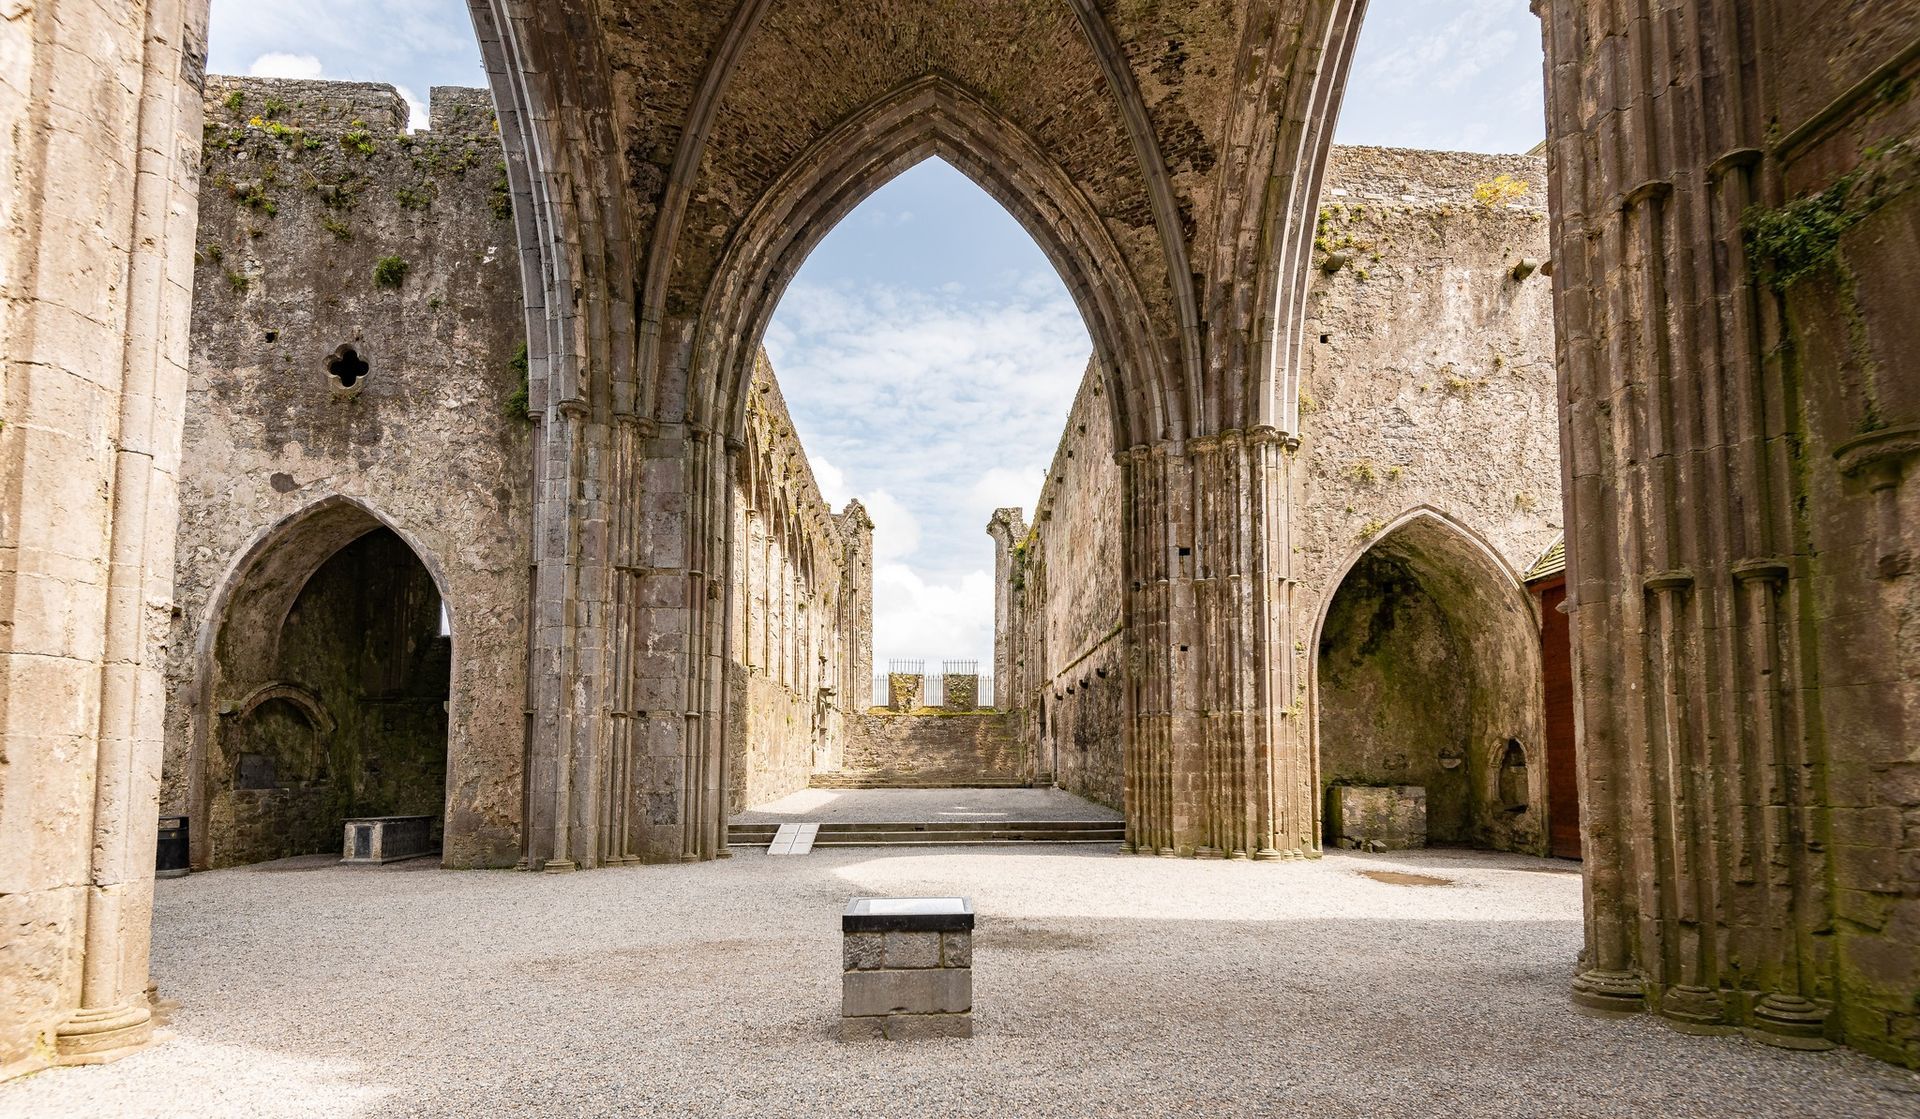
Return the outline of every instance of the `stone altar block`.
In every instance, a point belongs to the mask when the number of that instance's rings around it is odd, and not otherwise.
[[[345,822],[342,864],[379,864],[418,857],[433,853],[432,826],[435,816],[395,816],[391,817],[349,819]]]
[[[1419,786],[1370,787],[1366,786],[1334,786],[1330,793],[1330,811],[1336,843],[1341,848],[1379,851],[1424,848],[1427,844],[1426,789]]]
[[[971,937],[975,915],[971,900],[963,897],[929,898],[857,898],[850,900],[842,919],[844,967],[841,1036],[843,1040],[972,1037]]]

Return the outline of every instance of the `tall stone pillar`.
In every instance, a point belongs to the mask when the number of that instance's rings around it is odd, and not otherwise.
[[[844,543],[842,562],[842,586],[839,594],[843,677],[841,687],[841,707],[850,714],[858,713],[873,705],[873,523],[860,502],[852,499],[838,517]]]
[[[1535,0],[1545,20],[1563,454],[1587,851],[1587,940],[1573,998],[1596,1012],[1655,1010],[1679,1028],[1710,1033],[1743,1026],[1777,1044],[1814,1048],[1840,1039],[1897,1061],[1920,1063],[1920,754],[1920,592],[1914,557],[1920,391],[1911,308],[1920,302],[1919,198],[1920,14],[1913,5],[1851,6],[1846,18],[1814,0],[1614,6]]]
[[[1287,520],[1292,444],[1276,430],[1261,427],[1122,452],[1128,659],[1126,765],[1127,848],[1141,853],[1259,859],[1315,855],[1313,760],[1301,728],[1305,698],[1291,654]]]
[[[1001,711],[1011,710],[1014,685],[1012,618],[1012,605],[1015,551],[1027,530],[1021,509],[1000,507],[992,516],[986,531],[995,543],[994,590],[995,612],[993,678],[993,707]]]
[[[0,622],[0,828],[0,985],[8,1010],[0,1026],[0,1078],[50,1064],[110,1060],[146,1042],[152,1030],[146,994],[164,690],[161,678],[170,613],[179,447],[186,378],[206,16],[204,0],[166,0],[116,5],[52,1],[19,9],[0,24],[0,205],[0,351],[5,425],[0,428]]]

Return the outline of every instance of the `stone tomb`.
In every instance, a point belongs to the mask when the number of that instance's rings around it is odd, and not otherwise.
[[[350,819],[345,822],[342,864],[380,864],[430,855],[435,851],[432,835],[433,816],[391,816],[385,817]]]
[[[1419,786],[1335,786],[1330,791],[1330,813],[1334,840],[1340,848],[1374,851],[1424,848],[1427,844],[1427,817],[1426,788]]]
[[[843,913],[844,962],[841,1040],[972,1037],[971,935],[975,916],[971,899],[960,897],[925,898],[854,898]]]

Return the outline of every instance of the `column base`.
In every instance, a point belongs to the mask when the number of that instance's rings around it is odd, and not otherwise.
[[[576,864],[571,860],[547,860],[542,867],[542,873],[554,874],[569,873],[578,869]]]
[[[1659,1011],[1661,1017],[1669,1027],[1679,1032],[1698,1035],[1723,1035],[1734,1031],[1727,1021],[1724,1002],[1720,992],[1699,986],[1680,985],[1666,989],[1661,996]]]
[[[1575,1008],[1580,1012],[1605,1017],[1627,1017],[1643,1013],[1646,1008],[1644,983],[1632,973],[1593,969],[1578,975],[1573,982],[1571,996]]]
[[[1278,860],[1283,858],[1283,852],[1270,847],[1264,847],[1252,853],[1250,857],[1256,861],[1263,861]]]
[[[56,1029],[56,1050],[58,1063],[66,1065],[91,1065],[111,1062],[142,1048],[153,1039],[153,1026],[150,1005],[143,999],[135,1003],[108,1009],[83,1009],[76,1012]]]
[[[1828,1010],[1800,996],[1775,992],[1767,995],[1755,1005],[1752,1026],[1747,1032],[1754,1040],[1784,1048],[1811,1051],[1822,1051],[1835,1048],[1835,1044],[1824,1035]]]

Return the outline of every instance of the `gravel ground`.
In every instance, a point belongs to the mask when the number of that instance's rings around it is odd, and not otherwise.
[[[839,822],[963,822],[1083,820],[1120,821],[1121,813],[1057,789],[1046,788],[1018,789],[878,789],[844,790],[806,789],[733,816],[732,823]]]
[[[1119,856],[1108,849],[975,848],[905,851],[842,849],[774,860],[753,851],[712,864],[603,870],[560,876],[444,871],[426,864],[355,870],[312,859],[159,882],[153,969],[163,998],[178,1001],[164,1042],[108,1067],[54,1070],[0,1087],[0,1116],[823,1116],[1128,1116],[1497,1117],[1920,1116],[1920,1078],[1851,1053],[1789,1053],[1737,1038],[1686,1037],[1649,1020],[1597,1021],[1570,1012],[1566,984],[1579,941],[1579,878],[1566,864],[1480,853],[1337,854],[1309,863],[1204,862]],[[843,1045],[833,1040],[840,966],[837,916],[848,895],[969,893],[980,911],[975,967],[976,1039]],[[1448,879],[1445,886],[1388,885],[1361,875],[1383,869]]]

